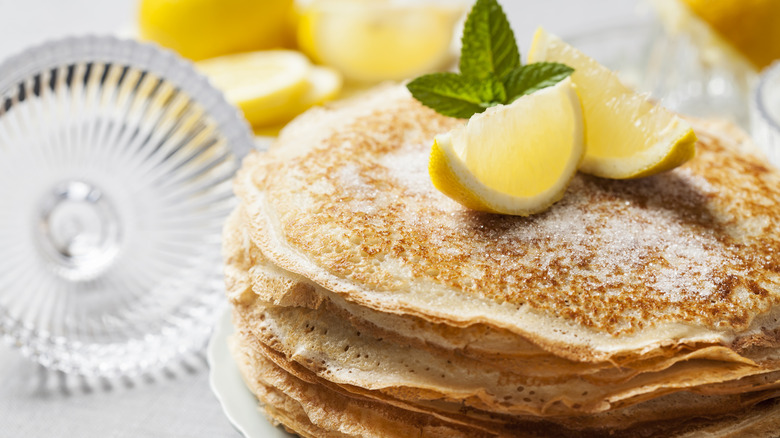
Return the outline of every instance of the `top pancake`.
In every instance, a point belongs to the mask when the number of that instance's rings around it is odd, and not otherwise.
[[[563,199],[546,212],[526,218],[478,213],[451,201],[432,186],[427,173],[427,156],[434,136],[463,122],[441,116],[417,103],[401,88],[389,88],[342,107],[311,112],[290,125],[270,152],[250,155],[237,179],[236,188],[251,222],[254,241],[276,265],[304,276],[352,302],[387,312],[416,315],[433,321],[462,326],[480,323],[506,328],[565,356],[597,360],[631,351],[646,350],[673,343],[716,342],[744,345],[777,343],[777,315],[780,311],[780,174],[742,144],[746,139],[712,124],[696,123],[698,157],[669,173],[632,181],[613,181],[577,174]]]

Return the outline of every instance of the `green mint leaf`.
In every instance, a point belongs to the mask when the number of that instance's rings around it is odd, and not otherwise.
[[[506,91],[509,103],[524,95],[530,94],[541,89],[554,85],[563,80],[573,73],[574,69],[564,64],[548,62],[540,62],[529,64],[515,68],[505,76],[503,81]]]
[[[443,115],[459,118],[469,118],[474,114],[483,112],[487,108],[506,101],[506,92],[502,83],[492,78],[487,78],[482,80],[453,73],[435,73],[419,77],[408,83],[407,87],[415,99]]]
[[[574,70],[564,64],[550,63],[538,63],[522,66],[518,48],[508,20],[497,0],[476,0],[467,18],[463,32],[460,65],[461,74],[449,73],[439,73],[422,76],[407,84],[407,88],[418,101],[444,115],[460,118],[468,118],[492,106],[510,103],[519,97],[553,85],[569,76]]]
[[[513,32],[507,19],[501,7],[496,0],[477,0],[470,12],[464,25],[460,64],[460,72],[465,75],[480,78],[485,78],[491,75],[502,78],[512,70],[521,65],[520,56]]]

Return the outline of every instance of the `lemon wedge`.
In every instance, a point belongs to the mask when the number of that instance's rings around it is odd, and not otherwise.
[[[585,121],[587,125],[587,151],[580,168],[583,172],[606,178],[623,179],[648,176],[671,169],[691,159],[695,154],[696,137],[690,125],[676,115],[622,84],[617,75],[557,37],[539,29],[535,34],[529,54],[529,62],[551,61],[564,63],[576,69],[571,77],[579,92],[583,104]]]
[[[178,52],[183,56],[194,60],[198,60],[232,53],[283,47],[289,45],[287,34],[291,32],[291,17],[293,8],[293,0],[141,0],[139,4],[138,19],[140,33],[143,39],[151,40]]]
[[[522,97],[508,105],[496,106],[472,117],[467,124],[435,138],[429,161],[429,173],[435,187],[446,195],[469,208],[482,211],[525,216],[544,210],[562,197],[584,153],[584,128],[580,101],[571,80],[567,78],[555,85]]]
[[[376,82],[384,80],[401,80],[440,68],[453,57],[450,50],[454,27],[464,10],[463,5],[456,4],[417,5],[409,3],[397,4],[393,2],[366,2],[359,0],[315,0],[299,9],[298,40],[300,48],[316,62],[336,68],[349,80],[359,82]]]
[[[312,66],[306,57],[299,52],[283,50],[273,50],[227,55],[198,62],[195,66],[210,79],[212,83],[224,93],[227,100],[236,105],[242,110],[247,120],[253,125],[266,125],[280,122],[299,109],[303,100],[311,87],[310,77]]]

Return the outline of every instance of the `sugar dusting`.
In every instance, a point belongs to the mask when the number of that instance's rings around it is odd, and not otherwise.
[[[390,176],[408,191],[418,195],[422,195],[429,193],[434,189],[427,170],[428,157],[426,152],[420,148],[407,148],[392,154],[383,155],[380,159],[378,163],[388,170]]]
[[[726,264],[728,257],[713,236],[700,233],[686,226],[671,211],[644,208],[629,201],[622,201],[609,205],[612,214],[604,214],[603,210],[588,209],[584,202],[589,198],[572,195],[573,199],[553,208],[549,214],[534,220],[531,226],[523,227],[518,233],[519,240],[527,242],[542,238],[550,240],[550,246],[564,249],[549,253],[539,260],[541,269],[548,270],[552,264],[569,267],[578,274],[597,278],[613,293],[622,293],[621,285],[642,283],[673,302],[679,302],[694,294],[704,297],[716,292],[715,275],[717,268]]]
[[[357,213],[364,213],[370,215],[375,214],[381,206],[377,201],[379,193],[376,187],[372,186],[360,173],[360,168],[354,164],[348,163],[339,168],[337,176],[337,186],[350,189],[350,200],[347,204],[352,212]]]
[[[624,182],[630,188],[613,199],[601,199],[597,208],[593,208],[591,194],[593,182],[580,175],[574,181],[566,197],[546,213],[528,218],[502,218],[504,222],[514,221],[513,226],[503,227],[500,233],[478,240],[481,245],[467,249],[453,243],[453,236],[470,234],[468,216],[472,214],[434,190],[427,172],[427,159],[424,149],[408,147],[380,157],[380,163],[387,171],[387,176],[404,189],[409,207],[400,217],[410,229],[415,229],[427,235],[426,244],[436,248],[437,253],[447,258],[468,254],[468,265],[498,264],[505,274],[502,280],[510,286],[519,284],[521,279],[538,275],[529,275],[523,259],[520,264],[513,261],[522,247],[533,255],[534,270],[550,280],[563,276],[574,276],[590,279],[589,286],[603,288],[608,296],[623,294],[625,284],[641,284],[663,299],[672,302],[680,302],[693,297],[706,298],[717,292],[717,269],[729,263],[729,256],[714,236],[689,225],[674,208],[650,208],[637,202],[637,198],[654,200],[655,204],[690,204],[696,201],[690,197],[701,197],[715,190],[709,183],[686,170],[682,170],[672,178],[659,177],[646,182]],[[482,269],[472,269],[468,276],[476,280],[483,276]],[[437,214],[421,214],[418,205],[423,204]],[[343,180],[350,188],[360,187],[360,182]],[[540,281],[535,286],[546,286],[551,282]],[[354,201],[351,208],[356,209],[362,204]],[[678,188],[684,184],[688,194]]]
[[[428,170],[428,164],[429,148],[423,144],[413,144],[386,155],[379,157],[379,164],[387,171],[387,177],[392,179],[396,187],[400,187],[403,195],[415,198],[424,198],[427,204],[440,211],[452,211],[461,209],[461,205],[438,192],[433,185]],[[414,224],[418,224],[426,219],[413,210],[409,210],[409,216],[404,216]],[[414,203],[408,202],[411,207]]]
[[[718,220],[709,212],[707,197],[718,191],[706,179],[686,169],[638,181],[611,182],[582,175],[576,176],[564,198],[545,213],[527,218],[490,215],[469,211],[433,189],[427,173],[424,151],[405,148],[382,156],[380,162],[395,186],[403,187],[406,208],[399,214],[397,227],[425,240],[413,262],[437,273],[439,281],[450,278],[455,286],[481,294],[494,290],[500,300],[513,296],[515,301],[538,300],[537,294],[570,306],[576,303],[592,312],[591,318],[610,318],[609,312],[620,313],[613,326],[620,330],[641,326],[641,320],[648,317],[647,309],[654,313],[681,311],[693,302],[706,303],[716,298],[725,275],[744,275],[732,250],[712,228]],[[615,304],[625,302],[627,298],[645,309],[622,308]],[[439,273],[440,267],[450,271]]]

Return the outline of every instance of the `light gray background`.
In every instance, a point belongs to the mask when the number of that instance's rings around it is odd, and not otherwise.
[[[0,437],[237,437],[208,386],[208,369],[204,358],[199,356],[173,365],[166,371],[142,380],[113,382],[103,381],[86,381],[48,372],[29,362],[4,344],[0,344]],[[61,36],[86,33],[132,35],[137,3],[133,0],[0,0],[0,60],[30,45]],[[593,28],[620,23],[645,12],[642,0],[597,0],[586,2],[575,0],[502,0],[503,5],[512,22],[521,51],[525,54],[536,26],[542,25],[550,31],[563,36],[576,34]]]
[[[136,0],[0,0],[0,59],[30,45],[51,38],[74,34],[95,33],[123,33],[127,35],[132,32],[136,14]],[[590,1],[568,0],[500,0],[510,19],[521,49],[526,49],[536,28],[541,25],[557,35],[566,36],[597,27],[618,23],[634,16],[637,12],[644,13],[645,0],[596,0]]]

